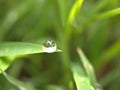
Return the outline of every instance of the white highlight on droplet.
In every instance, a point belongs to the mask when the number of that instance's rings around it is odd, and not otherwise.
[[[55,47],[43,47],[45,52],[50,53],[55,52],[57,48],[57,46],[53,46]]]
[[[57,50],[57,46],[56,43],[52,42],[54,41],[48,40],[43,44],[43,50],[48,53],[52,53],[56,51]]]

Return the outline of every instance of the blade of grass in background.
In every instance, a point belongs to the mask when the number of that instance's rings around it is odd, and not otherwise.
[[[94,22],[94,20],[97,18],[97,19],[102,19],[104,17],[104,18],[108,18],[113,16],[116,13],[117,14],[118,12],[116,9],[115,11],[112,11],[111,12],[109,11],[109,13],[108,12],[106,12],[97,16],[96,15],[99,11],[104,10],[107,6],[113,6],[114,8],[118,8],[116,6],[118,6],[118,3],[116,3],[117,2],[117,0],[102,0],[98,2],[94,7],[93,6],[88,15],[85,21],[84,27],[86,27],[87,26],[88,27],[91,23]],[[103,14],[106,14],[106,15],[103,15]],[[110,16],[108,14],[111,14]],[[115,5],[115,4],[117,4]],[[111,13],[112,13],[112,14]],[[114,14],[113,14],[114,13]],[[113,15],[112,15],[113,14]],[[103,16],[102,15],[103,15]],[[104,17],[105,16],[105,17]]]
[[[91,86],[90,83],[89,78],[86,74],[84,70],[81,66],[76,63],[74,63],[75,64],[72,64],[73,79],[74,78],[76,84],[77,90],[90,90]]]
[[[0,70],[1,68],[3,72],[4,71],[8,68],[15,58],[16,57],[12,56],[10,57],[0,57]],[[1,74],[1,70],[0,72]]]
[[[107,12],[100,14],[96,16],[96,19],[104,19],[112,17],[116,15],[119,15],[120,13],[120,8],[117,8],[109,11],[105,11]]]
[[[76,14],[79,10],[79,8],[80,8],[82,4],[82,0],[76,0],[72,7],[72,9],[70,9],[70,13],[68,13],[67,20],[68,21],[63,20],[64,22],[62,22],[61,23],[61,19],[66,18],[66,13],[64,13],[64,10],[62,6],[62,9],[60,8],[61,7],[60,5],[56,6],[57,8],[56,15],[58,16],[57,19],[58,21],[56,27],[57,25],[57,32],[59,36],[59,39],[61,43],[61,47],[63,51],[62,56],[62,60],[64,71],[64,78],[63,78],[65,82],[64,82],[69,90],[73,90],[69,87],[69,82],[71,82],[70,78],[71,79],[70,61],[69,54],[68,46],[69,48],[68,44],[69,40],[68,40],[71,36],[72,25],[73,19],[74,19]],[[63,15],[61,16],[57,14],[59,14],[59,13]],[[67,7],[67,11],[68,9],[70,7]],[[60,31],[65,30],[62,32]],[[65,23],[64,27],[63,25]],[[58,6],[60,6],[60,7],[59,8]]]
[[[105,8],[109,2],[111,0],[101,0],[93,7],[92,8],[89,12],[88,16],[86,18],[85,22],[85,26],[84,27],[88,26],[90,23],[91,25],[91,23],[93,20],[96,14],[97,13],[101,10]],[[88,12],[87,11],[87,13],[88,13]]]
[[[81,59],[81,61],[86,73],[87,74],[90,81],[91,86],[95,88],[96,90],[96,82],[97,84],[96,79],[93,67],[92,66],[84,54],[80,48],[77,49],[77,50]],[[84,90],[84,89],[83,88],[83,90]]]
[[[118,41],[112,45],[109,49],[104,52],[103,53],[99,59],[100,60],[96,61],[94,65],[96,65],[97,64],[97,66],[96,66],[98,70],[100,69],[106,64],[112,60],[112,58],[116,57],[115,56],[120,54],[120,41]],[[100,63],[98,64],[96,63]]]
[[[83,0],[76,0],[76,1],[73,6],[71,10],[70,11],[67,22],[65,34],[65,39],[68,39],[68,41],[70,37],[72,32],[72,28],[73,20],[74,20],[76,15],[79,11],[82,6],[83,2]]]
[[[2,71],[1,71],[4,77],[12,84],[18,88],[20,89],[18,90],[35,90],[35,89],[32,85],[26,84],[10,76],[6,73]]]
[[[98,26],[95,27],[95,25],[93,28],[89,28],[91,29],[87,31],[89,32],[88,38],[89,38],[88,42],[88,46],[86,47],[88,47],[89,59],[90,59],[92,63],[97,60],[100,55],[102,51],[102,47],[103,49],[105,45],[106,44],[109,37],[108,38],[109,33],[108,35],[109,29],[106,25],[107,23],[106,22],[102,22],[102,23],[101,25],[101,21]],[[91,52],[92,50],[92,54]]]

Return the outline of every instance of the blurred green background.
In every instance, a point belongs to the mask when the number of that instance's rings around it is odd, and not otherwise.
[[[85,53],[85,54],[92,64],[95,70],[98,83],[102,86],[103,90],[120,90],[120,50],[120,0],[84,0],[81,7],[76,8],[75,14],[70,14],[71,11],[77,1],[79,2],[81,0],[0,0],[0,43],[5,42],[26,42],[42,44],[46,40],[54,40],[57,44],[57,45],[62,51],[61,53],[43,54],[39,54],[29,55],[22,58],[17,58],[9,67],[6,72],[10,75],[22,81],[27,83],[32,88],[37,88],[35,90],[68,90],[66,86],[66,82],[71,78],[71,74],[69,70],[70,66],[70,62],[75,61],[79,59],[79,57],[75,48],[80,47]],[[14,86],[10,83],[0,74],[0,90],[16,90]],[[71,15],[71,19],[70,16]]]

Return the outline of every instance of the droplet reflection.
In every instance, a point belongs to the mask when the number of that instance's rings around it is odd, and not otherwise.
[[[45,52],[50,53],[55,52],[57,50],[57,46],[55,42],[51,40],[46,40],[46,41],[43,45],[43,49]]]

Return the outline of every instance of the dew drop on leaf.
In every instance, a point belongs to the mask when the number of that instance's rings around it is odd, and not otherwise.
[[[56,51],[57,50],[57,46],[55,42],[51,40],[46,40],[44,44],[43,42],[43,50],[48,53],[51,53]]]

